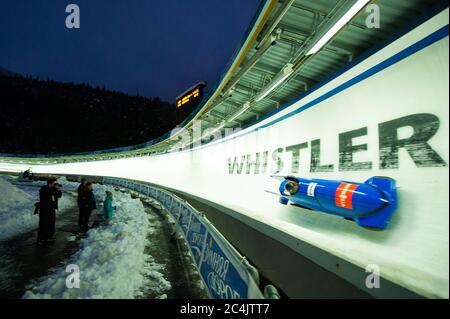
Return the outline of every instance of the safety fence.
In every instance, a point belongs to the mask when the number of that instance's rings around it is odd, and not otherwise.
[[[188,202],[165,190],[140,182],[118,178],[100,177],[98,181],[107,184],[131,190],[151,198],[158,202],[175,220],[178,231],[186,241],[192,258],[208,291],[210,298],[219,299],[280,298],[276,290],[272,285],[265,286],[264,295],[259,288],[259,273],[223,236],[203,214],[191,206]]]

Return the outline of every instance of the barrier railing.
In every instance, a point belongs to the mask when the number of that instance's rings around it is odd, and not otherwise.
[[[238,299],[265,298],[259,287],[259,273],[226,239],[203,214],[191,206],[188,202],[165,190],[143,183],[117,178],[103,177],[99,180],[104,183],[128,189],[152,198],[160,204],[172,217],[175,221],[179,232],[185,240],[190,251],[191,256],[198,270],[211,298],[218,299]],[[267,298],[279,298],[275,288],[269,285],[265,287],[264,291]]]

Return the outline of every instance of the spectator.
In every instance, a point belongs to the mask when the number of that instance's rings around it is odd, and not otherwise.
[[[55,214],[58,207],[58,198],[62,198],[62,193],[60,189],[56,184],[56,178],[53,177],[47,180],[47,186],[42,186],[39,192],[40,200],[39,226],[38,233],[38,242],[45,241],[45,240],[54,239],[55,225]]]
[[[32,175],[31,170],[31,168],[27,169],[27,170],[23,172],[22,177],[25,179],[31,179]]]
[[[116,209],[115,205],[114,207],[113,204],[113,196],[112,192],[108,191],[106,191],[106,197],[104,201],[104,216],[103,216],[105,221],[108,222],[114,217],[114,212]]]
[[[90,216],[91,216],[92,210],[96,209],[96,202],[95,197],[93,193],[93,184],[91,181],[87,181],[84,186],[83,190],[79,199],[80,211],[80,227],[82,232],[86,232],[89,228],[88,224]]]
[[[84,177],[83,179],[82,177],[81,182],[77,189],[77,203],[79,210],[79,214],[78,225],[81,229],[82,221],[82,213],[81,202],[83,195],[84,194],[82,194],[85,188],[87,180]]]

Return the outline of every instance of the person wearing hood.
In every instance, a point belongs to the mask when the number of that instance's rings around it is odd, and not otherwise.
[[[105,221],[108,222],[114,217],[114,211],[116,210],[116,206],[113,206],[113,196],[112,192],[108,191],[106,191],[106,197],[103,204],[104,216],[103,216]]]

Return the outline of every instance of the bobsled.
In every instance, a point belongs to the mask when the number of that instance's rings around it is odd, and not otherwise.
[[[289,204],[312,210],[340,216],[348,220],[354,221],[358,226],[378,229],[385,229],[388,225],[390,219],[397,207],[397,203],[396,184],[395,180],[388,177],[372,177],[363,183],[344,181],[317,179],[308,179],[289,176],[285,177],[277,177],[282,180],[279,189],[281,195],[279,202],[285,205]]]

